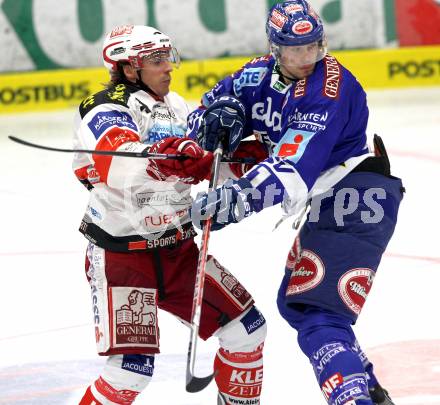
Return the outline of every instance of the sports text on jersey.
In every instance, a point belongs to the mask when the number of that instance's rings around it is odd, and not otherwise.
[[[97,113],[88,124],[88,126],[94,135],[97,140],[105,131],[111,127],[116,126],[122,128],[128,128],[132,130],[137,131],[137,126],[133,121],[130,115],[121,111],[113,110],[108,112],[102,111]]]

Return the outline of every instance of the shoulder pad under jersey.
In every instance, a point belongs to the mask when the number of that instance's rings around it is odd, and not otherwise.
[[[118,104],[123,106],[128,107],[128,100],[131,94],[137,91],[138,89],[132,86],[128,86],[124,84],[115,84],[117,85],[112,85],[105,89],[101,91],[89,96],[82,101],[79,107],[79,111],[82,118],[91,110],[95,107],[102,104]]]
[[[247,62],[246,66],[251,65],[256,65],[254,64],[263,65],[267,65],[273,60],[274,60],[273,56],[271,54],[267,54],[262,56],[254,58],[248,62]]]
[[[245,88],[254,87],[258,87],[271,69],[270,64],[274,62],[271,58],[269,54],[258,58],[255,58],[248,62],[239,70],[232,75],[233,84],[232,85],[235,95],[240,97]]]

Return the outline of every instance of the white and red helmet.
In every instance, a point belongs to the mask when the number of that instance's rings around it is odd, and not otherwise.
[[[106,68],[111,72],[118,72],[118,62],[128,62],[136,69],[141,69],[144,58],[159,54],[168,56],[165,59],[177,65],[181,62],[177,51],[173,46],[169,37],[153,27],[138,25],[124,25],[115,27],[110,33],[106,35],[103,46],[103,61]]]

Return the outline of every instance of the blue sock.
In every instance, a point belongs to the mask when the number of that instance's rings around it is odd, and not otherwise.
[[[326,312],[319,309],[310,309],[299,326],[298,335],[298,342],[302,350],[309,358],[322,391],[329,405],[373,405],[369,395],[368,388],[367,375],[363,364],[358,352],[353,349],[355,339],[349,321],[337,315]]]
[[[369,388],[372,388],[378,385],[379,383],[373,372],[373,365],[369,360],[366,355],[363,351],[356,339],[354,339],[354,343],[352,346],[353,351],[355,351],[358,355],[363,365],[367,375],[367,379]]]

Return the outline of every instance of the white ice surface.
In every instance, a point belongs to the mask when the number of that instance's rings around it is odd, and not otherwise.
[[[0,115],[0,239],[0,404],[77,404],[87,384],[97,377],[103,360],[96,355],[88,286],[83,271],[85,240],[77,229],[87,202],[87,192],[75,179],[70,168],[72,155],[29,149],[6,140],[8,133],[38,143],[63,147],[71,147],[72,111],[38,114]],[[379,269],[374,286],[355,329],[360,342],[375,363],[378,375],[393,394],[397,405],[440,405],[440,330],[439,321],[440,251],[439,186],[440,164],[440,88],[428,88],[377,92],[369,92],[370,118],[369,132],[382,134],[392,160],[393,173],[404,179],[407,192],[401,207],[398,226]],[[265,348],[265,374],[262,405],[294,404],[311,405],[324,404],[308,362],[297,347],[295,334],[279,316],[274,302],[283,271],[286,255],[296,234],[286,222],[276,232],[271,231],[281,213],[276,206],[237,225],[212,234],[209,250],[239,278],[252,294],[267,320],[269,330]],[[160,405],[207,405],[215,403],[215,384],[196,394],[186,393],[184,387],[186,355],[189,331],[168,314],[161,312],[159,318],[161,333],[161,355],[157,356],[155,377],[136,403]],[[197,366],[199,375],[208,374],[217,345],[214,338],[206,342],[199,341]]]

